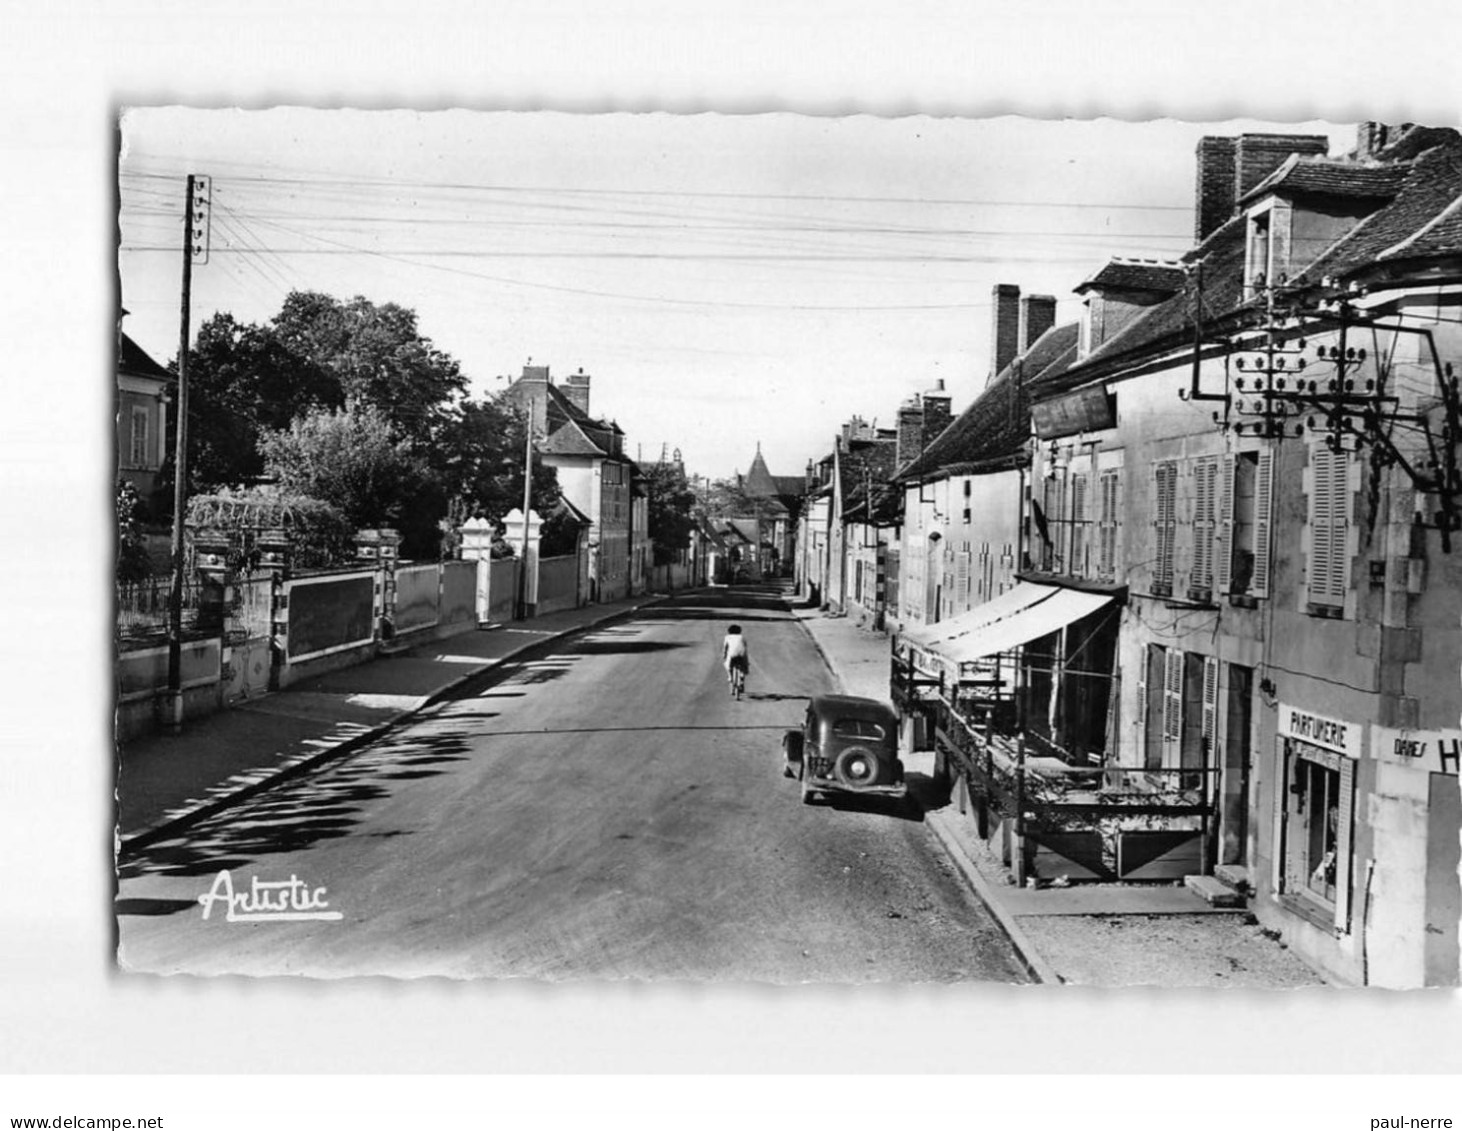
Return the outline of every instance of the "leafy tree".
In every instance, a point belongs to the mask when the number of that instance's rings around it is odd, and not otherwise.
[[[426,485],[428,472],[407,441],[396,438],[383,412],[371,406],[357,406],[340,410],[314,409],[295,419],[287,429],[263,431],[259,443],[266,470],[283,492],[316,498],[335,506],[355,527],[402,526],[401,520]]]
[[[396,433],[420,441],[430,439],[448,422],[450,405],[467,391],[458,362],[420,335],[415,312],[394,303],[377,304],[359,295],[344,304],[331,296],[313,292],[291,292],[273,323],[273,331],[291,353],[332,376],[346,404],[375,406],[387,417]]]
[[[668,564],[681,551],[688,547],[695,524],[694,511],[697,499],[680,463],[662,462],[642,468],[642,475],[648,493],[648,533],[654,544],[655,565]]]
[[[256,480],[264,470],[258,442],[263,431],[285,429],[296,416],[315,408],[341,406],[344,396],[332,375],[288,349],[271,326],[240,323],[229,313],[218,313],[201,326],[189,357],[189,493]]]
[[[524,420],[513,405],[498,397],[463,401],[433,447],[433,465],[449,498],[460,500],[467,513],[499,519],[515,508],[521,508],[523,497]],[[533,460],[532,508],[545,517],[556,507],[560,496],[556,469],[544,465],[536,453]]]

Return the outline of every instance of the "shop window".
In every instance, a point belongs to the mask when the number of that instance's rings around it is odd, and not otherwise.
[[[1294,739],[1280,740],[1283,754],[1288,763],[1287,790],[1283,808],[1282,892],[1293,908],[1342,932],[1349,929],[1352,839],[1354,814],[1354,761],[1336,753]]]

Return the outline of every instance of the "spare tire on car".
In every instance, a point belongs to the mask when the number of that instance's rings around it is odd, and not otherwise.
[[[837,756],[833,765],[833,776],[840,784],[855,789],[873,784],[878,777],[879,765],[877,758],[872,752],[862,747],[855,746],[844,749]]]

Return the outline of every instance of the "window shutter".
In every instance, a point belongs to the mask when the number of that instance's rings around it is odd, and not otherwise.
[[[1115,566],[1118,504],[1117,489],[1117,473],[1108,471],[1100,477],[1100,521],[1098,563],[1098,575],[1107,581],[1115,577]]]
[[[1171,648],[1166,651],[1165,662],[1163,734],[1164,766],[1175,766],[1179,764],[1182,734],[1183,706],[1182,690],[1183,686],[1183,664],[1184,654],[1180,649]]]
[[[1274,454],[1272,450],[1258,452],[1255,480],[1254,512],[1255,516],[1254,541],[1254,560],[1250,592],[1257,598],[1269,597],[1270,573],[1270,550],[1273,502],[1273,468]]]
[[[1215,520],[1215,499],[1218,466],[1216,459],[1202,459],[1195,468],[1195,493],[1193,517],[1193,566],[1189,584],[1196,589],[1211,591],[1213,586],[1213,551]]]
[[[1215,752],[1217,737],[1218,691],[1219,673],[1218,660],[1212,656],[1204,659],[1201,731],[1203,750],[1203,763],[1205,768],[1212,769],[1217,763]]]
[[[1273,822],[1271,848],[1272,871],[1271,882],[1273,892],[1282,892],[1287,889],[1284,882],[1286,851],[1285,836],[1288,802],[1290,797],[1289,760],[1287,756],[1288,740],[1281,739],[1276,743],[1273,806]]]
[[[148,468],[151,464],[148,447],[148,410],[144,408],[134,407],[131,414],[130,447],[130,466],[137,468]]]
[[[1214,588],[1216,593],[1228,593],[1231,587],[1233,536],[1233,503],[1236,462],[1234,455],[1225,455],[1222,461],[1218,485],[1217,523],[1215,537]]]
[[[1154,517],[1156,548],[1153,580],[1154,588],[1167,594],[1171,594],[1174,574],[1174,542],[1176,515],[1176,465],[1170,462],[1157,464],[1154,469]]]
[[[1309,511],[1311,530],[1311,551],[1308,583],[1309,599],[1312,603],[1336,606],[1343,605],[1348,584],[1346,564],[1348,515],[1347,481],[1348,457],[1346,453],[1333,452],[1316,444],[1310,449],[1312,478]]]
[[[1335,925],[1338,930],[1348,933],[1350,926],[1350,888],[1352,880],[1352,827],[1354,815],[1354,762],[1349,758],[1342,757],[1340,761],[1338,811],[1338,825],[1336,841],[1336,868]]]
[[[1150,740],[1151,712],[1152,708],[1149,696],[1149,686],[1150,673],[1154,665],[1156,652],[1161,646],[1148,642],[1140,669],[1138,689],[1140,738],[1142,745],[1142,763],[1145,768],[1154,768],[1161,765],[1160,752],[1152,750]]]
[[[963,551],[956,558],[955,600],[957,606],[960,611],[969,608],[969,593],[971,554],[967,551]]]
[[[1078,575],[1085,575],[1087,569],[1086,554],[1086,524],[1087,520],[1086,503],[1088,478],[1085,474],[1072,477],[1071,488],[1071,516],[1072,520],[1070,573]]]

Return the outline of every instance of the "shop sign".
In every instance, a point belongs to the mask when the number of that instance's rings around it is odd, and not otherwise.
[[[1320,715],[1280,702],[1278,726],[1279,733],[1283,736],[1336,752],[1352,759],[1360,758],[1362,739],[1362,726]]]
[[[1428,772],[1448,773],[1457,776],[1462,765],[1462,730],[1453,729],[1435,730],[1403,730],[1373,726],[1371,751],[1375,759]]]

